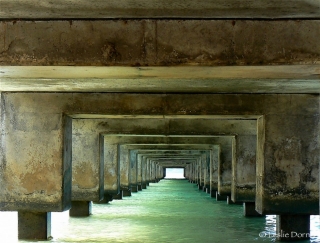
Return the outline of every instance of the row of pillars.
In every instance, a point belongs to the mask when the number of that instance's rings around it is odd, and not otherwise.
[[[266,216],[261,214],[256,211],[256,206],[255,201],[250,200],[246,201],[233,201],[231,195],[232,191],[229,193],[219,193],[219,187],[215,187],[213,183],[206,183],[206,177],[212,176],[212,167],[210,168],[210,164],[200,159],[186,166],[184,175],[188,179],[190,183],[196,184],[199,190],[201,190],[206,193],[210,194],[211,197],[216,199],[216,201],[226,201],[227,204],[243,204],[243,215],[246,217],[261,217]],[[276,215],[276,236],[277,240],[282,241],[290,241],[305,240],[310,238],[310,215],[296,215],[293,214],[289,215]],[[209,171],[209,173],[205,172]]]
[[[137,192],[147,188],[151,183],[156,183],[165,177],[165,169],[148,158],[146,157],[142,157],[140,163],[144,169],[139,171],[143,174],[143,177],[140,173],[140,179],[144,178],[144,180],[137,181],[137,184],[132,185],[128,188],[121,188],[118,194],[105,194],[105,196],[102,200],[94,202],[90,201],[71,201],[71,207],[69,211],[69,217],[87,217],[92,215],[92,203],[102,204],[106,204],[113,200],[120,200],[124,197],[132,196],[132,192],[136,193]],[[35,239],[40,240],[46,240],[51,238],[51,212],[22,211],[18,211],[18,239],[31,240]]]

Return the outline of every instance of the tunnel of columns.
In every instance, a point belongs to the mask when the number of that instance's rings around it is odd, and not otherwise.
[[[84,1],[72,1],[55,3],[44,1],[35,7],[31,0],[15,1],[1,0],[0,18],[0,153],[0,211],[18,211],[18,239],[48,239],[51,235],[51,212],[69,211],[70,217],[90,217],[92,205],[109,205],[113,200],[129,197],[164,179],[168,168],[183,168],[185,180],[215,200],[243,206],[243,218],[276,215],[277,240],[289,241],[298,239],[282,232],[297,232],[302,235],[298,240],[308,239],[310,232],[310,215],[319,215],[319,208],[320,52],[320,3],[316,1],[228,1],[175,1],[170,6],[165,2],[98,1],[89,4]]]

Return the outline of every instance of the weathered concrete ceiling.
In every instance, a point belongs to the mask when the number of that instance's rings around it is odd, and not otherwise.
[[[197,1],[193,0],[99,0],[92,1],[82,0],[57,0],[53,1],[47,0],[0,0],[0,18],[54,18],[58,19],[77,18],[85,19],[90,18],[316,18],[320,17],[320,7],[319,0],[222,0],[201,0]]]
[[[37,91],[54,92],[191,92],[214,93],[320,93],[320,65],[282,65],[280,66],[217,66],[213,67],[193,66],[155,67],[82,67],[72,66],[74,67],[59,66],[0,66],[0,91],[11,91],[15,92],[22,91],[39,92]]]

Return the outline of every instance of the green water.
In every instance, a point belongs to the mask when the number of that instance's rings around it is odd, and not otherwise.
[[[163,180],[158,183],[152,183],[147,189],[120,200],[115,200],[105,205],[93,204],[93,215],[87,218],[69,218],[68,212],[52,214],[52,232],[53,238],[50,242],[92,242],[154,243],[166,243],[170,242],[185,243],[192,243],[257,242],[275,242],[275,216],[270,216],[258,218],[243,218],[241,205],[227,205],[225,201],[218,202],[207,194],[198,190],[195,184],[191,184],[185,180]],[[312,216],[311,223],[311,240],[299,242],[320,242],[320,223],[319,216]],[[1,235],[7,237],[5,242],[17,242],[16,229],[9,230]],[[14,223],[7,220],[3,227],[12,228]]]

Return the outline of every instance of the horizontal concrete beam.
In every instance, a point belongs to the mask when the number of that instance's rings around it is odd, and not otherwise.
[[[170,1],[156,0],[141,0],[137,1],[127,0],[107,0],[109,1],[98,0],[91,2],[84,0],[68,0],[70,1],[58,0],[53,1],[45,0],[40,1],[28,0],[1,0],[0,18],[25,18],[29,19],[40,18],[58,19],[79,18],[83,19],[94,18],[159,18],[316,18],[320,16],[319,3],[317,0],[285,0],[287,1],[271,0],[267,1],[263,0],[227,0],[214,0],[216,1],[204,0],[197,1],[189,0],[174,0]]]
[[[195,65],[207,66],[238,65],[282,65],[319,64],[320,56],[320,47],[318,39],[320,32],[320,20],[281,20],[271,21],[263,20],[259,21],[249,20],[118,20],[36,21],[20,21],[0,21],[0,65],[29,66],[160,66]],[[75,91],[80,89],[75,86]]]
[[[0,91],[30,91],[71,92],[76,90],[80,92],[218,92],[222,93],[231,92],[246,93],[250,92],[261,93],[320,93],[320,65],[296,65],[292,66],[280,65],[278,66],[218,66],[214,67],[204,66],[155,67],[76,67],[62,66],[58,67],[46,66],[4,66],[0,67],[0,81],[1,79]]]

